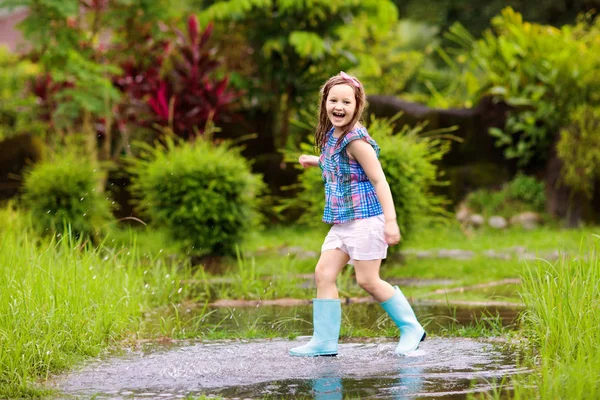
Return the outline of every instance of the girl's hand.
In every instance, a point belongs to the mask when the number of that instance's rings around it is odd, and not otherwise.
[[[391,246],[397,244],[401,239],[399,227],[396,220],[389,220],[391,221],[386,221],[384,229],[384,239],[387,244]]]
[[[318,166],[319,159],[317,156],[305,155],[301,155],[299,158],[299,163],[305,168],[310,167],[314,167]]]

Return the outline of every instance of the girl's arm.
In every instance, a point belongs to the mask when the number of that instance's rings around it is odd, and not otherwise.
[[[397,244],[401,238],[391,191],[380,163],[372,146],[364,140],[353,140],[346,147],[348,154],[357,161],[359,162],[375,189],[378,198],[383,210],[385,221],[385,228],[384,233],[386,242],[390,245]]]
[[[305,168],[310,167],[314,167],[318,166],[319,158],[320,157],[309,155],[301,155],[299,158],[299,163]]]

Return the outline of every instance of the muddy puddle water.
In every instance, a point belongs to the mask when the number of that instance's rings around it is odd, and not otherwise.
[[[300,358],[288,356],[288,349],[308,340],[308,336],[294,339],[208,341],[166,346],[154,345],[145,349],[92,362],[80,369],[55,380],[54,387],[64,394],[82,398],[113,399],[138,398],[185,398],[205,395],[211,397],[255,399],[273,398],[294,399],[298,398],[330,400],[341,399],[426,399],[430,398],[465,399],[469,393],[489,392],[501,381],[508,386],[513,375],[527,372],[518,367],[514,350],[505,345],[475,339],[432,337],[423,342],[419,350],[407,357],[398,357],[393,352],[396,342],[391,339],[349,339],[341,342],[338,357]],[[218,329],[241,330],[243,324],[254,323],[264,328],[282,329],[281,336],[290,328],[310,334],[310,307],[268,307],[228,309],[218,309],[206,317],[203,324],[219,324]],[[476,310],[446,310],[428,307],[415,309],[421,319],[429,318],[428,331],[432,333],[444,326],[444,322],[452,319],[470,323]],[[381,315],[376,304],[356,304],[344,307],[344,316],[360,326],[371,328],[380,323]],[[504,322],[512,323],[515,316],[515,310],[489,310],[485,313],[501,315]]]
[[[281,339],[240,342],[223,342],[201,343],[168,350],[156,350],[150,354],[132,353],[127,356],[93,363],[57,382],[58,389],[64,393],[89,398],[183,398],[189,396],[211,395],[227,398],[308,398],[321,399],[364,398],[398,399],[419,398],[466,398],[467,393],[490,391],[495,383],[523,371],[516,367],[515,357],[510,352],[492,344],[469,339],[433,338],[424,342],[421,348],[408,357],[398,357],[393,352],[395,342],[373,340],[368,343],[342,343],[337,357],[305,358],[290,357],[287,353],[289,348],[299,344],[303,339],[291,341]]]

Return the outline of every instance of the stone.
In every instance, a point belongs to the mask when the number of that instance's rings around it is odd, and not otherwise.
[[[512,258],[511,254],[504,252],[497,251],[493,250],[488,250],[484,252],[484,255],[489,258],[501,259],[505,260],[509,260]]]
[[[542,221],[542,217],[538,214],[534,212],[529,211],[525,212],[515,215],[509,219],[512,226],[520,226],[525,229],[530,230],[537,228]]]
[[[462,223],[468,222],[469,217],[472,213],[470,209],[464,204],[466,203],[461,203],[458,208],[456,214],[456,220]]]
[[[295,246],[290,247],[283,247],[279,249],[279,256],[293,256],[300,260],[318,258],[318,253],[314,251],[308,250],[304,250],[303,248]]]
[[[442,258],[459,259],[464,260],[473,258],[474,254],[474,252],[465,250],[457,249],[442,249],[438,251],[438,257]]]
[[[508,224],[505,218],[500,216],[491,216],[488,221],[488,225],[496,229],[502,229],[507,228]]]
[[[485,220],[483,216],[479,214],[474,214],[470,216],[468,220],[469,224],[475,227],[479,227],[483,225],[485,222]]]

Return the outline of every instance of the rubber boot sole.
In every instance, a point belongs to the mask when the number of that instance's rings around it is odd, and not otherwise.
[[[319,353],[299,354],[295,354],[290,352],[290,355],[296,357],[333,357],[337,356],[338,353],[327,353],[323,354]]]

